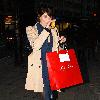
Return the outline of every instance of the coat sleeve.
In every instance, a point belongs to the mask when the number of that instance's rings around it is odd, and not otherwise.
[[[39,36],[37,33],[29,34],[27,34],[28,39],[30,43],[30,44],[34,50],[32,51],[34,52],[40,49],[42,46],[45,40],[46,40],[50,33],[48,32],[44,29],[43,30]]]
[[[59,34],[57,29],[56,26],[53,30],[52,28],[51,31],[53,35],[53,46],[52,51],[58,51],[59,43],[58,44]]]
[[[54,46],[52,49],[52,51],[54,51],[57,50],[55,51],[62,50],[64,49],[62,48],[61,48],[58,41],[59,41],[59,33],[57,28],[55,27],[56,28],[52,29],[53,36],[54,40],[53,38]]]

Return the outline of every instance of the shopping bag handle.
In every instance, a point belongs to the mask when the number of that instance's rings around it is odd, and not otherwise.
[[[63,43],[60,43],[61,40],[58,41],[60,47],[64,50],[68,50],[69,49],[65,48],[65,42]],[[60,45],[62,44],[62,48]],[[67,44],[66,43],[66,45],[67,45]],[[59,50],[58,49],[58,51],[59,51]]]

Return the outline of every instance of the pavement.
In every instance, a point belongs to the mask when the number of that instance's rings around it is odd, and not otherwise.
[[[7,48],[8,47],[4,44],[5,45],[1,45],[0,48],[0,59],[10,56],[12,56],[12,55],[14,52],[14,50]]]
[[[25,90],[25,81],[27,73],[27,66],[26,64],[19,66],[15,66],[14,61],[14,57],[12,56],[8,56],[1,59],[0,60],[0,100],[41,100],[40,95],[39,93],[34,93],[33,91],[29,91]],[[98,60],[96,61],[95,62],[92,58],[88,63],[88,69],[90,82],[68,88],[64,91],[66,92],[60,92],[58,95],[58,100],[100,100],[100,73],[99,68],[100,70],[100,51],[99,49],[96,55]]]

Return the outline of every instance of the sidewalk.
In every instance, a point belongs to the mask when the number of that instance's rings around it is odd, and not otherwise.
[[[90,82],[85,84],[73,87],[72,87],[65,91],[67,92],[63,93],[60,93],[59,99],[57,100],[100,100],[100,73],[98,69],[100,65],[100,62],[98,67],[97,65],[96,67],[96,64],[91,63],[89,67],[89,74]]]
[[[26,75],[27,73],[27,67],[23,67],[21,66],[15,67],[14,64],[14,58],[12,57],[7,57],[9,58],[0,59],[0,100],[41,100],[40,98],[40,94],[36,93],[33,93],[33,91],[28,91],[24,89]],[[85,84],[72,87],[69,88],[64,92],[59,93],[59,97],[58,100],[100,100],[100,70],[99,72],[100,66],[99,68],[100,64],[100,52],[98,56],[98,53],[97,55],[99,59],[99,61],[97,62],[92,61],[92,59],[89,63],[89,67],[88,69],[89,71],[90,83],[87,83]]]
[[[14,50],[12,49],[7,48],[6,45],[2,45],[1,47],[0,45],[0,59],[10,56],[12,56],[14,52]]]

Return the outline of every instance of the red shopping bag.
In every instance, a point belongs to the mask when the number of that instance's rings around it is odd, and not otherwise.
[[[46,56],[47,63],[49,76],[51,90],[56,90],[68,87],[79,84],[83,83],[83,81],[79,67],[77,59],[75,53],[74,49],[69,49],[71,50],[62,50],[57,53],[56,51],[47,53]]]

